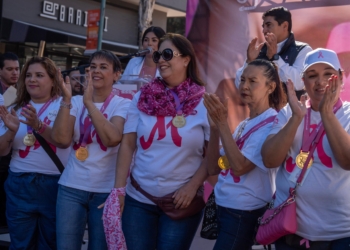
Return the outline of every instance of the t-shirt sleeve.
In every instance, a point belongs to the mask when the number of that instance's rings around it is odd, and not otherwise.
[[[268,135],[271,135],[276,134],[285,126],[289,119],[292,113],[289,104],[282,109],[280,110],[273,123],[272,127],[270,131],[267,131]]]
[[[207,110],[204,105],[202,102],[202,104],[205,111],[204,114],[204,120],[203,127],[204,133],[204,137],[206,141],[209,141],[210,135],[210,127],[209,122],[207,116]]]
[[[82,104],[83,100],[82,101],[82,96],[75,96],[71,98],[72,109],[70,111],[70,115],[76,117],[77,117],[79,109]]]
[[[117,107],[114,111],[112,115],[112,117],[117,116],[119,116],[125,119],[126,119],[128,111],[131,101],[128,99],[120,97],[118,97],[119,101],[117,105]]]
[[[135,94],[131,102],[127,112],[126,121],[124,125],[124,130],[123,134],[134,132],[137,132],[137,128],[139,121],[140,112],[138,108],[137,107],[138,100],[140,95],[140,92],[136,93],[138,94]]]
[[[253,163],[260,169],[265,172],[269,171],[268,170],[264,165],[261,153],[261,149],[263,144],[264,143],[271,128],[271,124],[269,124],[261,128],[250,136],[244,145],[241,151],[243,155]]]

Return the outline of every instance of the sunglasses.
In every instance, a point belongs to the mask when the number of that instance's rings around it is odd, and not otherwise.
[[[159,62],[161,56],[165,61],[170,61],[174,56],[177,57],[182,55],[177,52],[172,50],[173,49],[168,48],[166,50],[165,48],[162,52],[156,51],[154,52],[152,56],[154,62],[157,63]]]

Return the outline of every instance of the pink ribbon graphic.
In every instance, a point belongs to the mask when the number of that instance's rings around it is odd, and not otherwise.
[[[302,239],[300,242],[300,246],[301,246],[305,243],[306,248],[310,248],[309,240],[307,239]]]

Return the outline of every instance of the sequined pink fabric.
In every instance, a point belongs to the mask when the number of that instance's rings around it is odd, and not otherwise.
[[[175,100],[173,94],[170,92],[173,91],[179,96],[180,103],[183,103],[182,114],[185,116],[191,115],[196,113],[194,110],[199,103],[202,97],[205,92],[205,88],[202,86],[200,86],[188,78],[178,86],[170,90],[166,86],[164,81],[158,78],[156,78],[150,83],[142,87],[140,97],[137,106],[139,110],[149,115],[154,116],[174,116],[177,114]]]
[[[106,239],[109,250],[127,250],[125,238],[122,230],[120,205],[118,196],[125,196],[125,187],[123,188],[113,188],[105,203],[103,214],[103,222]]]

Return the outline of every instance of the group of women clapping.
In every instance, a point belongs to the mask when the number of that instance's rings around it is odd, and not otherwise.
[[[311,51],[306,57],[302,76],[307,94],[297,101],[292,82],[287,82],[287,96],[283,90],[276,66],[271,61],[257,60],[248,63],[240,80],[239,91],[242,102],[249,107],[249,117],[240,123],[232,135],[227,122],[228,113],[226,103],[214,94],[205,93],[204,83],[199,76],[194,49],[186,37],[175,34],[165,34],[153,26],[143,35],[143,47],[152,47],[155,52],[140,59],[134,59],[135,69],[127,69],[134,74],[151,75],[153,80],[141,88],[132,101],[116,96],[112,86],[121,76],[121,65],[117,57],[109,51],[97,51],[90,57],[90,76],[83,96],[72,97],[69,77],[64,80],[52,61],[47,58],[34,57],[25,63],[18,85],[17,100],[9,107],[0,106],[0,154],[5,155],[13,148],[8,179],[5,185],[7,196],[7,217],[11,239],[11,249],[80,249],[86,225],[89,233],[89,249],[111,249],[148,250],[189,249],[203,214],[203,204],[197,198],[202,195],[201,188],[208,175],[220,175],[215,188],[218,222],[218,238],[213,249],[250,249],[254,242],[258,220],[264,213],[268,203],[275,196],[274,207],[288,198],[289,188],[294,187],[301,169],[299,160],[301,153],[307,153],[311,144],[305,137],[322,127],[322,134],[312,158],[312,162],[298,191],[297,202],[298,229],[295,235],[284,236],[276,242],[276,249],[299,249],[308,246],[312,249],[348,249],[350,242],[350,198],[346,198],[350,183],[350,105],[339,99],[343,75],[337,56],[333,51],[322,49]],[[106,237],[103,225],[101,205],[105,202],[109,211],[116,204],[121,215],[122,245],[113,244],[113,239]],[[52,150],[65,168],[62,175],[47,150]],[[43,145],[41,137],[47,142],[49,149]],[[168,200],[173,207],[164,206]]]

